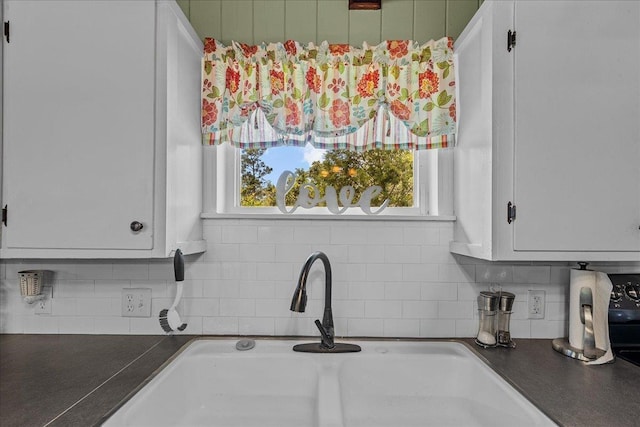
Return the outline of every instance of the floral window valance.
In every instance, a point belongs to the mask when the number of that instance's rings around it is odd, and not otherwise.
[[[206,38],[203,64],[202,123],[204,144],[218,144],[226,141],[243,148],[312,144],[318,148],[346,148],[360,150],[374,148],[426,149],[453,146],[456,115],[452,38],[446,38],[421,44],[405,40],[384,42],[376,46],[364,44],[362,48],[324,43],[318,46],[311,43],[305,46],[293,41],[252,46],[235,42],[228,47],[213,39]]]

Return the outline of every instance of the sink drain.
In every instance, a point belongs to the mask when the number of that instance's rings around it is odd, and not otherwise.
[[[237,342],[235,348],[239,351],[245,351],[253,349],[255,346],[255,340],[249,339],[242,339]]]

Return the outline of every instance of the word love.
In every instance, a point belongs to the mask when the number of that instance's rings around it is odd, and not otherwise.
[[[301,186],[295,204],[288,210],[285,199],[286,194],[294,187],[296,180],[296,175],[290,171],[284,171],[279,178],[276,187],[276,203],[281,212],[288,214],[295,212],[298,207],[309,209],[318,206],[320,203],[325,202],[328,210],[334,214],[343,214],[348,208],[359,207],[365,214],[379,214],[389,203],[388,199],[375,211],[371,211],[371,200],[382,193],[382,187],[378,186],[370,186],[364,190],[358,202],[354,203],[355,189],[351,186],[345,186],[341,188],[338,196],[335,188],[327,186],[323,198],[318,189],[314,184],[306,183]],[[343,207],[339,207],[338,200],[342,206]]]

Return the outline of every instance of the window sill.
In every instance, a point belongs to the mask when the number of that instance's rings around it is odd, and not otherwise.
[[[306,213],[285,214],[279,213],[208,213],[201,213],[201,219],[242,219],[283,220],[329,220],[333,221],[338,220],[378,221],[455,221],[457,216],[451,215],[431,216],[394,214],[378,215],[356,214],[344,214],[340,215],[332,214]]]

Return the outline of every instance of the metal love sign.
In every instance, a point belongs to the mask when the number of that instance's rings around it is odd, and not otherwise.
[[[328,210],[334,214],[342,214],[350,208],[359,207],[365,214],[372,215],[378,214],[388,206],[389,200],[385,200],[375,211],[371,211],[371,200],[382,193],[382,187],[378,186],[371,186],[365,189],[357,202],[354,202],[355,194],[355,189],[351,186],[343,186],[338,193],[334,187],[327,186],[323,197],[317,186],[311,183],[306,183],[301,186],[295,203],[289,210],[286,205],[285,196],[294,187],[296,175],[292,172],[287,170],[282,173],[277,181],[276,190],[276,204],[280,211],[286,214],[291,214],[296,211],[298,207],[309,209],[318,206],[320,203],[325,202]],[[338,205],[339,200],[341,207]]]

